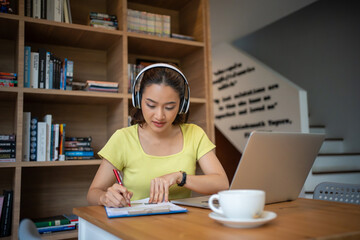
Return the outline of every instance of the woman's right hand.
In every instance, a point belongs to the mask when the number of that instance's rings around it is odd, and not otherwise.
[[[102,205],[109,207],[124,207],[129,205],[130,204],[130,200],[133,194],[133,193],[129,191],[123,186],[117,183],[114,183],[111,187],[107,188],[107,191],[103,193],[100,197],[100,201]]]

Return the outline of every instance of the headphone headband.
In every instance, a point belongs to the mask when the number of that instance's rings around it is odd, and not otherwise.
[[[187,113],[189,108],[190,102],[190,90],[188,82],[184,74],[177,68],[169,64],[163,63],[157,63],[148,66],[141,70],[135,79],[132,88],[132,103],[134,107],[141,109],[141,99],[140,88],[137,92],[136,89],[137,83],[140,86],[144,73],[149,70],[155,68],[168,68],[173,70],[179,74],[180,74],[184,81],[185,86],[183,99],[179,99],[182,101],[180,101],[181,105],[179,109],[179,114],[183,114]],[[187,92],[187,97],[186,94],[186,90]]]

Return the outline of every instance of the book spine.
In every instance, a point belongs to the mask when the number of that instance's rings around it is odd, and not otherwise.
[[[47,15],[47,20],[54,21],[54,0],[47,0],[47,10],[46,17]]]
[[[92,157],[94,156],[94,153],[91,151],[68,151],[64,153],[66,154],[64,155],[69,156],[77,156]]]
[[[25,3],[25,16],[31,17],[32,16],[31,12],[32,14],[32,8],[31,4],[32,4],[31,0],[26,0]]]
[[[38,88],[42,88],[43,89],[45,88],[46,74],[46,50],[43,48],[39,48],[39,65],[38,82],[39,80]]]
[[[40,19],[41,17],[41,0],[32,0],[32,16],[33,18],[37,18]]]
[[[66,137],[66,139],[64,140],[69,141],[73,141],[86,142],[90,142],[92,141],[92,137],[90,136],[88,137]]]
[[[13,134],[0,134],[0,143],[3,142],[15,142],[16,138],[17,137]]]
[[[50,89],[50,88],[49,84],[50,86],[49,80],[50,82],[50,52],[46,52],[46,67],[45,74],[46,72],[45,77],[45,87],[46,89]]]
[[[31,119],[31,123],[30,140],[30,161],[36,161],[37,159],[37,130],[38,120],[36,117],[32,117]]]
[[[31,112],[24,112],[23,115],[23,154],[23,161],[30,161],[30,132]]]
[[[62,11],[63,1],[61,0],[54,0],[54,21],[61,22],[62,22]]]
[[[69,19],[69,23],[72,23],[72,16],[71,11],[70,0],[65,0],[63,1],[67,1],[68,13]]]
[[[52,115],[50,114],[46,114],[44,118],[44,122],[46,123],[46,156],[45,160],[48,161],[52,160],[50,158],[51,138],[51,131]]]
[[[171,17],[167,15],[163,15],[163,29],[162,36],[165,37],[170,37],[171,27]]]
[[[65,147],[80,147],[91,146],[91,143],[90,142],[86,142],[72,141],[65,141]]]
[[[4,190],[4,200],[2,213],[1,220],[0,233],[0,237],[4,237],[12,235],[11,234],[12,216],[13,196],[13,191],[11,190]]]
[[[38,88],[38,80],[39,62],[39,53],[35,52],[31,52],[31,56],[30,73],[30,87],[33,88]]]
[[[76,224],[67,224],[69,225],[64,225],[48,227],[42,228],[38,228],[38,232],[41,233],[48,233],[62,231],[68,230],[72,230],[76,228]]]
[[[39,228],[55,226],[58,226],[70,224],[70,221],[68,219],[64,218],[65,219],[57,219],[46,221],[35,222],[36,227]]]
[[[53,88],[54,78],[54,61],[53,54],[50,55],[49,70],[49,89],[53,89],[54,87]]]
[[[65,141],[65,130],[66,124],[60,124],[59,127],[60,127],[59,130],[59,161],[64,161],[65,159],[65,149],[64,151],[65,147],[64,145]]]
[[[37,161],[45,161],[46,159],[46,128],[47,126],[45,122],[38,122],[37,133]]]
[[[59,124],[54,124],[54,153],[53,160],[55,161],[59,160]]]
[[[41,0],[41,19],[47,19],[46,13],[47,9],[46,2],[47,4],[46,0]]]
[[[31,55],[31,47],[29,46],[25,46],[24,49],[24,87],[29,88],[30,86],[30,77]]]

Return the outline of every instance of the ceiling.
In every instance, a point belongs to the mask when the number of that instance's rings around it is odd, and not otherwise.
[[[317,0],[209,0],[210,6],[211,37],[212,45],[214,46],[219,43],[224,42],[231,42],[245,36],[278,20],[310,4]]]

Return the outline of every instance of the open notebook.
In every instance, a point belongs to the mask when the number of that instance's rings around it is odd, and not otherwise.
[[[108,218],[129,217],[149,215],[167,214],[180,213],[186,212],[189,211],[185,208],[176,205],[170,202],[165,202],[153,204],[153,203],[148,204],[149,198],[145,198],[147,199],[143,199],[131,202],[131,207],[113,208],[109,207],[105,207],[106,215],[107,213]]]

